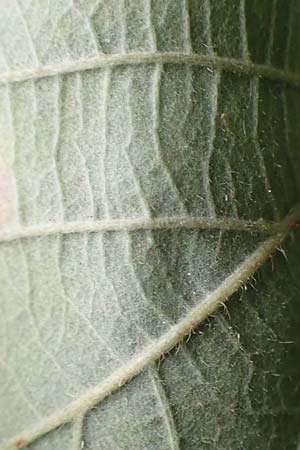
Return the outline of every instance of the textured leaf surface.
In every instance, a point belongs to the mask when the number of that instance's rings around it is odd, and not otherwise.
[[[0,234],[0,443],[4,442],[63,408],[101,382],[170,329],[222,284],[266,238],[259,224],[281,220],[300,199],[299,88],[288,80],[300,73],[299,43],[300,1],[201,0],[29,1],[4,1],[0,6]],[[236,294],[229,304],[229,315],[221,310],[185,342],[84,415],[82,424],[79,419],[57,428],[27,447],[36,450],[64,449],[113,450],[288,450],[297,448],[300,418],[300,349],[299,238],[288,244],[288,263],[280,253],[256,277],[247,289]],[[161,226],[152,231],[154,220],[172,218],[179,223],[181,218],[198,217],[219,225],[210,229]],[[99,220],[114,227],[121,219],[147,221],[147,228],[96,231]],[[114,55],[120,63],[103,62],[82,70],[87,61],[104,55]],[[66,232],[68,223],[88,225],[93,231]],[[192,63],[185,55],[209,56],[213,64]],[[52,224],[61,230],[50,235],[45,230]],[[13,231],[19,238],[4,242],[5,236]],[[235,61],[242,63],[244,69],[232,70]],[[161,55],[155,63],[144,55]],[[43,67],[48,67],[48,76],[43,76]]]

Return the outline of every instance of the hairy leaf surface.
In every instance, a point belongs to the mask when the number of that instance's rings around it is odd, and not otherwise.
[[[300,0],[65,0],[4,0],[0,6],[0,418],[0,449],[74,450],[297,450],[300,428],[300,249],[298,232],[282,252],[261,251],[270,235],[277,236],[283,220],[300,200],[300,78]],[[179,344],[167,354],[154,353],[160,342],[194,310],[204,308],[214,292],[220,292],[217,303],[223,303],[232,292],[234,298],[199,327],[197,318],[166,350]],[[123,382],[118,391],[107,379],[141,358],[150,346],[154,355]],[[106,396],[96,396],[97,387],[107,383]],[[257,254],[257,262],[247,272],[245,266]],[[94,393],[94,401],[86,402],[88,392]],[[76,412],[68,413],[69,405],[78,405]],[[248,284],[238,291],[241,283],[252,276]],[[266,259],[266,266],[255,272]]]

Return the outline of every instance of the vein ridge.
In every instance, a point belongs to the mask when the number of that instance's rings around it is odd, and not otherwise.
[[[218,287],[204,298],[186,315],[161,336],[149,344],[97,385],[87,390],[63,409],[55,412],[42,420],[32,429],[21,433],[2,445],[0,450],[17,450],[23,448],[47,433],[64,424],[75,421],[77,417],[82,417],[91,409],[131,380],[156,362],[164,355],[170,351],[222,305],[251,278],[254,274],[281,245],[299,221],[300,213],[300,203],[282,220],[280,229],[258,246]]]
[[[281,222],[275,222],[259,219],[255,221],[238,219],[229,217],[219,218],[188,216],[172,216],[168,217],[146,218],[126,218],[106,220],[73,221],[21,226],[19,226],[14,229],[4,229],[0,234],[0,243],[9,242],[17,240],[61,234],[88,233],[111,231],[129,231],[171,229],[201,229],[206,230],[217,229],[231,231],[250,231],[270,235],[281,230],[282,226]]]
[[[178,434],[176,428],[175,423],[169,403],[168,398],[163,385],[158,376],[157,370],[153,367],[154,368],[150,368],[150,373],[152,380],[152,382],[158,401],[159,402],[167,430],[169,441],[170,446],[170,450],[180,450],[180,442]]]
[[[102,53],[73,61],[68,61],[58,64],[50,64],[16,70],[12,70],[0,73],[0,85],[3,84],[19,82],[72,73],[85,71],[104,67],[126,65],[152,64],[156,63],[165,64],[187,64],[213,68],[230,72],[243,74],[260,76],[275,81],[280,81],[298,88],[300,87],[300,74],[284,69],[280,69],[268,64],[258,64],[245,59],[239,59],[209,55],[205,55],[181,52],[138,52],[132,53],[106,54]]]
[[[80,450],[82,449],[84,444],[83,433],[83,429],[85,414],[81,414],[74,418],[72,426],[72,450]]]

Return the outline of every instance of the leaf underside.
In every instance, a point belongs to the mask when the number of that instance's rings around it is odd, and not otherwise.
[[[56,75],[0,84],[0,434],[0,450],[11,437],[30,429],[55,411],[59,411],[106,378],[170,329],[221,285],[267,238],[257,229],[242,228],[244,223],[279,222],[300,199],[299,90],[294,86],[256,74],[236,73],[229,68],[199,66],[183,63],[145,62],[104,66],[64,74],[64,65],[102,54],[194,54],[221,57],[282,70],[288,75],[300,73],[299,42],[300,1],[262,0],[190,0],[38,1],[22,0],[0,4],[0,76],[52,65],[60,69]],[[228,304],[228,311],[220,310],[177,347],[83,416],[46,434],[26,448],[38,450],[66,449],[118,450],[296,450],[300,431],[300,352],[299,235],[287,242],[287,259],[279,251]],[[147,221],[190,216],[212,221],[241,223],[240,229],[192,229],[177,228],[64,232],[69,222],[76,223],[141,219]],[[18,229],[24,234],[35,225],[41,234],[1,242],[2,232]],[[59,225],[60,231],[47,236],[42,230]]]

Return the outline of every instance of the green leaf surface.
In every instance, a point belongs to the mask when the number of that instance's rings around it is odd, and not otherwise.
[[[0,450],[24,448],[34,450],[298,450],[300,441],[300,233],[290,229],[300,221],[297,210],[288,215],[300,198],[300,4],[299,0],[14,0],[0,4]],[[230,297],[228,304],[214,311]],[[283,251],[280,243],[288,237]]]

